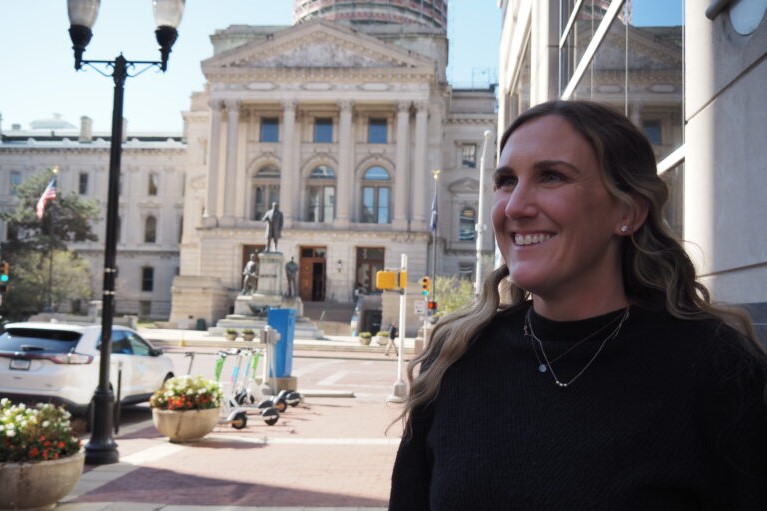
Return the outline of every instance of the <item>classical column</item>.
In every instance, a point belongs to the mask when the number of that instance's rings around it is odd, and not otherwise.
[[[352,188],[354,181],[354,174],[352,153],[354,145],[352,129],[352,111],[353,103],[349,100],[340,100],[339,105],[340,109],[339,132],[339,167],[336,182],[336,217],[333,225],[341,228],[348,227],[350,223],[350,217],[349,213],[353,195]]]
[[[289,227],[293,220],[297,220],[296,216],[297,206],[294,202],[298,188],[302,186],[295,163],[296,146],[295,148],[296,132],[295,124],[296,116],[296,100],[286,100],[281,103],[283,107],[282,146],[282,167],[280,171],[280,202],[279,206],[284,216],[284,227]]]
[[[208,227],[217,225],[218,205],[218,191],[219,169],[221,134],[221,109],[223,105],[222,101],[218,100],[209,100],[208,104],[211,110],[211,123],[209,140],[208,161],[207,190],[207,195],[205,207],[205,213],[203,217],[203,225]]]
[[[428,123],[428,103],[425,101],[416,102],[415,137],[415,145],[413,163],[413,170],[412,219],[411,228],[414,230],[421,230],[426,228],[425,216],[426,208],[426,182],[432,180],[430,169],[426,169],[426,154]]]
[[[398,103],[396,146],[396,158],[394,206],[394,216],[392,224],[392,228],[396,230],[403,230],[407,228],[407,212],[408,200],[407,187],[411,180],[409,171],[408,158],[410,109],[411,103],[408,101],[402,101]]]
[[[234,212],[235,210],[235,197],[237,177],[237,148],[239,137],[239,115],[240,101],[236,100],[228,100],[225,102],[227,111],[227,126],[226,157],[224,181],[223,217],[220,222],[222,225],[233,226],[235,222]]]

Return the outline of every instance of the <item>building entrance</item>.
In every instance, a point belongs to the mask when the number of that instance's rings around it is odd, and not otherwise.
[[[326,247],[301,247],[300,251],[299,272],[299,292],[300,298],[304,301],[324,301],[325,297],[326,281]]]

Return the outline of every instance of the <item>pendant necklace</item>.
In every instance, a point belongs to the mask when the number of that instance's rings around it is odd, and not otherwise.
[[[559,387],[566,388],[577,380],[593,363],[609,340],[617,337],[623,325],[629,316],[629,307],[627,307],[622,315],[613,319],[597,330],[584,338],[578,341],[565,351],[553,359],[549,359],[543,346],[543,342],[536,335],[532,327],[531,318],[532,306],[527,312],[523,329],[523,335],[531,337],[531,346],[539,364],[538,369],[540,373],[550,372],[554,381]],[[566,382],[559,380],[552,366],[555,362],[559,360],[586,341],[592,338],[616,322],[618,321],[617,326],[605,337],[592,357],[586,364],[573,378]],[[538,355],[538,349],[540,349],[543,359]],[[538,346],[536,350],[536,342]]]

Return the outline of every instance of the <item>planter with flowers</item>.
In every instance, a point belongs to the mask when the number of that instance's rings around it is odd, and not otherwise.
[[[62,408],[47,404],[41,404],[31,407],[21,404],[13,406],[9,400],[0,398],[0,509],[13,509],[52,508],[75,487],[83,471],[84,455],[80,450],[80,442],[72,430],[69,413]]]
[[[378,331],[375,336],[375,340],[379,346],[387,346],[389,334],[388,331],[381,330],[383,331]]]
[[[155,392],[150,399],[154,425],[160,433],[174,443],[182,443],[195,441],[200,439],[213,430],[218,423],[220,410],[223,399],[222,389],[218,382],[199,376],[179,376],[167,380],[161,389]]]
[[[225,331],[225,335],[226,339],[232,341],[236,340],[238,335],[238,331],[236,329],[232,328],[227,328]]]
[[[369,332],[361,332],[358,336],[358,340],[361,345],[370,345],[372,336],[373,335]]]
[[[241,334],[244,341],[253,341],[255,337],[255,332],[253,329],[247,328],[242,330]]]

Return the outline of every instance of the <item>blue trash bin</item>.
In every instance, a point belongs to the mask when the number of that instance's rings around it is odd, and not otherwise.
[[[273,371],[270,367],[270,376],[280,378],[291,376],[292,368],[293,349],[296,318],[296,309],[269,308],[267,312],[267,322],[269,326],[278,331],[280,335],[280,340],[274,347],[274,362],[272,365]]]

